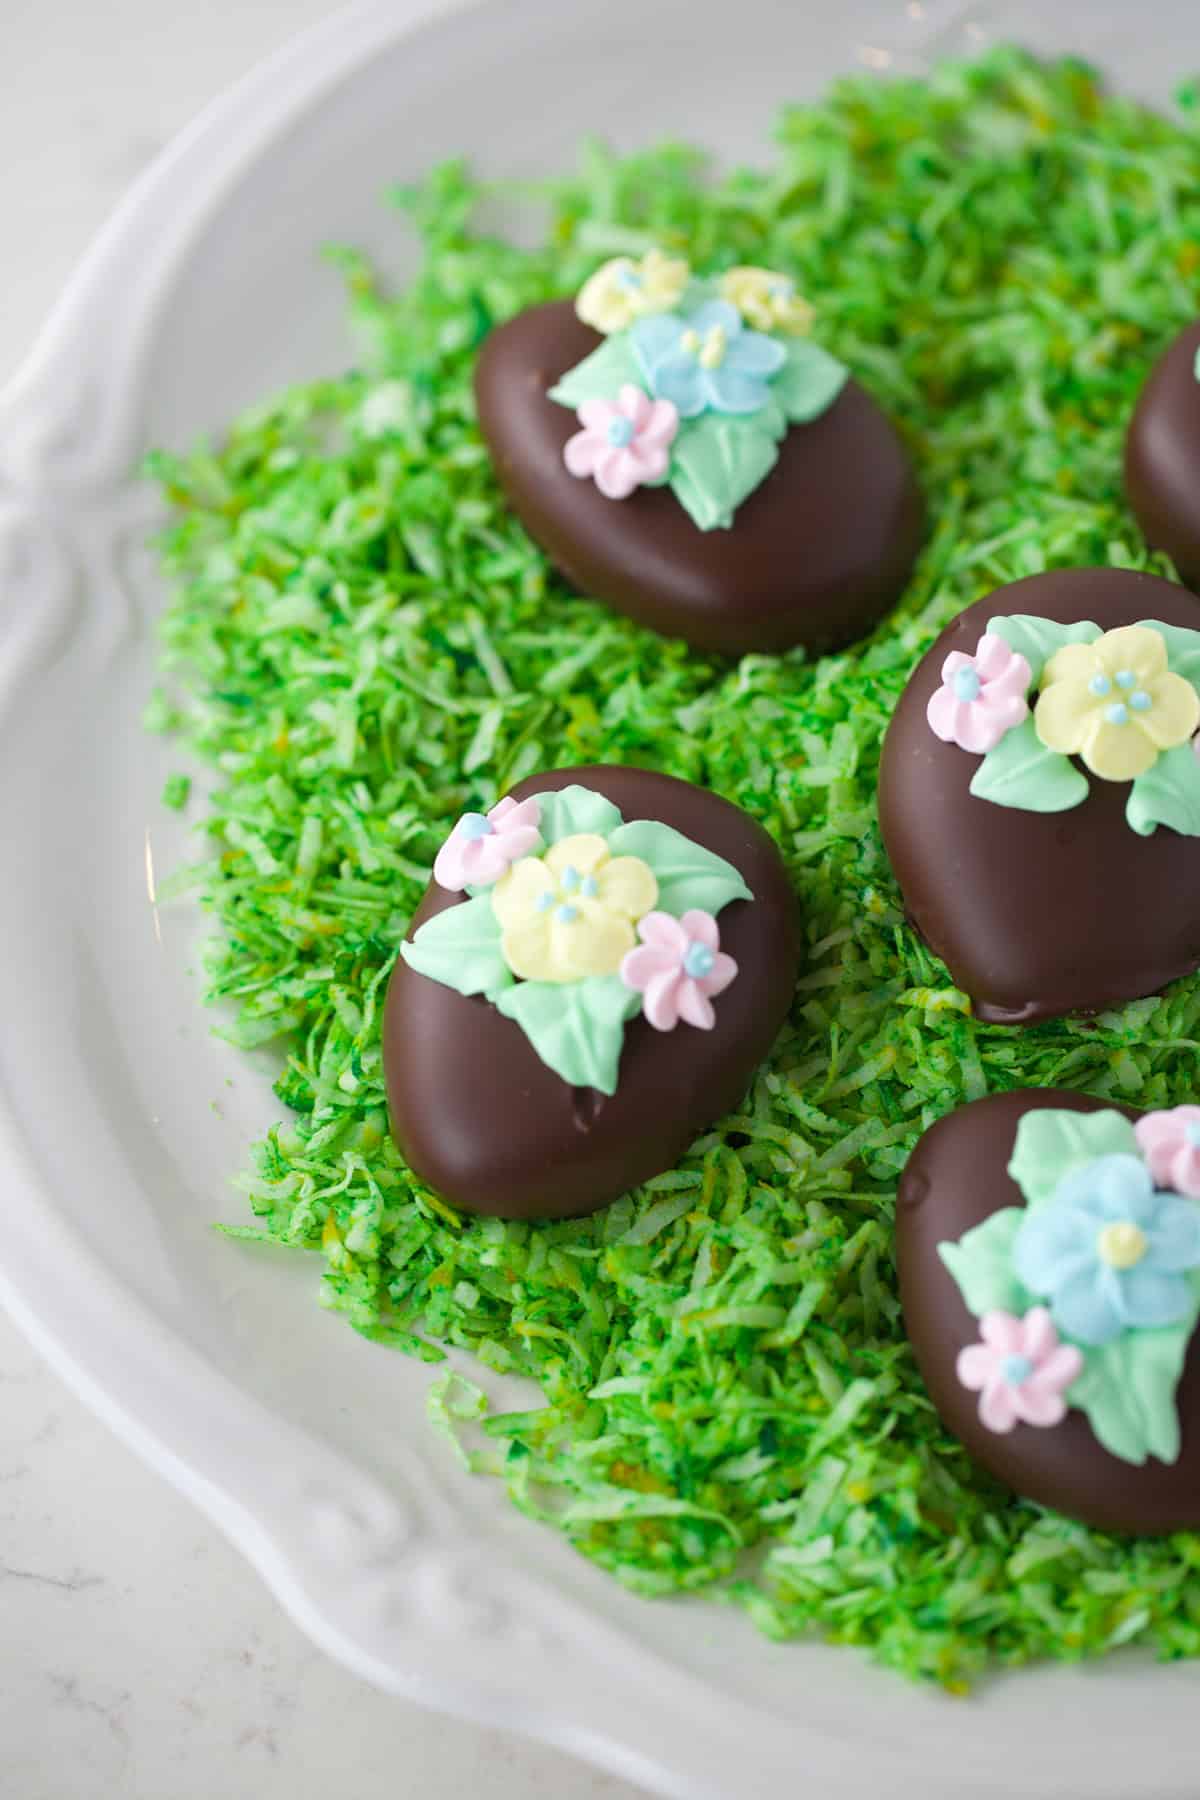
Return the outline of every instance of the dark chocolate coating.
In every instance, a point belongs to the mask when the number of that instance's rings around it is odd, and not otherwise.
[[[1200,630],[1200,603],[1184,589],[1153,576],[1112,569],[1053,571],[1005,586],[959,614],[917,666],[896,708],[884,741],[879,780],[879,812],[883,838],[911,921],[986,1022],[1022,1024],[1075,1012],[1093,1012],[1153,993],[1200,966],[1200,841],[1160,826],[1148,837],[1137,836],[1124,817],[1130,784],[1089,776],[1089,797],[1074,809],[1049,815],[1000,806],[968,792],[980,758],[934,736],[925,714],[949,651],[973,653],[992,616],[1028,613],[1065,623],[1091,619],[1105,630],[1148,619]]]
[[[1141,393],[1127,433],[1125,449],[1125,484],[1130,503],[1150,546],[1169,554],[1187,585],[1200,590],[1200,384],[1195,375],[1195,362],[1200,343],[1200,319],[1181,332],[1154,367]]]
[[[1200,1334],[1190,1341],[1177,1394],[1181,1425],[1181,1452],[1173,1465],[1150,1458],[1141,1467],[1115,1458],[1099,1444],[1083,1411],[1071,1409],[1058,1427],[1038,1428],[1020,1422],[1007,1434],[991,1432],[978,1418],[979,1395],[960,1384],[954,1367],[960,1349],[979,1340],[979,1329],[937,1251],[938,1243],[957,1239],[1003,1207],[1025,1205],[1022,1193],[1007,1172],[1021,1115],[1047,1107],[1087,1112],[1112,1108],[1112,1103],[1053,1089],[999,1094],[966,1105],[937,1122],[920,1141],[903,1174],[898,1193],[896,1225],[900,1289],[908,1333],[930,1395],[945,1426],[989,1473],[1023,1496],[1102,1529],[1151,1534],[1200,1527]]]
[[[563,446],[580,427],[573,411],[546,398],[548,389],[603,341],[561,300],[528,310],[489,334],[478,360],[475,382],[480,422],[502,487],[530,534],[573,585],[658,632],[719,653],[778,652],[800,644],[815,652],[838,648],[867,633],[903,591],[923,536],[924,504],[908,455],[889,419],[857,383],[850,381],[823,417],[787,431],[775,469],[736,511],[732,528],[701,532],[668,488],[641,488],[622,502],[605,498],[592,481],[572,477],[563,463]]]
[[[612,1097],[567,1085],[542,1062],[518,1026],[481,997],[467,998],[397,962],[388,990],[383,1027],[384,1061],[393,1133],[409,1164],[433,1189],[464,1210],[513,1218],[552,1218],[588,1214],[678,1161],[696,1135],[740,1102],[756,1066],[767,1054],[789,1009],[797,973],[798,937],[794,896],[778,850],[766,832],[742,810],[708,791],[664,775],[632,768],[586,767],[532,776],[511,789],[516,799],[578,783],[607,797],[628,821],[647,818],[667,823],[738,868],[755,898],[731,903],[718,914],[722,948],[738,962],[738,977],[714,1002],[716,1021],[711,1032],[680,1024],[667,1034],[654,1030],[640,1014],[626,1026],[617,1090]],[[409,933],[462,898],[431,884],[414,917]]]

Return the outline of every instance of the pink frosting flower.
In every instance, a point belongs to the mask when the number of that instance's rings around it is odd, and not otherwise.
[[[580,478],[593,477],[599,490],[608,498],[621,499],[629,496],[638,486],[660,478],[667,472],[669,447],[679,430],[679,414],[674,404],[666,399],[651,400],[642,390],[631,384],[622,385],[616,400],[590,399],[579,407],[577,417],[584,428],[569,439],[564,448],[564,461],[571,474]]]
[[[502,876],[513,862],[531,853],[540,843],[540,806],[535,798],[518,803],[506,796],[488,814],[468,813],[460,818],[439,851],[434,864],[434,877],[438,884],[451,891],[460,891],[469,886],[491,886]]]
[[[655,1030],[671,1031],[681,1019],[702,1030],[712,1029],[716,1018],[710,999],[728,987],[738,973],[737,961],[719,949],[719,928],[713,915],[701,910],[690,910],[679,919],[660,911],[647,913],[636,927],[643,943],[626,953],[619,969],[625,985],[643,994],[643,1013]]]
[[[1135,1123],[1135,1135],[1155,1184],[1158,1188],[1171,1190],[1181,1195],[1200,1198],[1200,1105],[1181,1105],[1172,1109],[1146,1114]]]
[[[942,684],[927,705],[927,719],[932,730],[943,742],[952,742],[970,752],[983,753],[995,747],[1008,730],[1022,722],[1029,710],[1025,696],[1031,680],[1031,668],[1025,657],[1012,649],[1001,636],[989,632],[980,639],[974,656],[955,651],[946,656],[942,669]]]
[[[1036,1306],[1021,1319],[1003,1311],[986,1312],[979,1321],[982,1342],[965,1347],[957,1357],[956,1370],[961,1385],[980,1393],[979,1416],[987,1430],[1007,1434],[1019,1420],[1035,1426],[1048,1427],[1060,1423],[1068,1409],[1062,1394],[1081,1374],[1085,1360],[1077,1347],[1061,1344],[1048,1309]]]

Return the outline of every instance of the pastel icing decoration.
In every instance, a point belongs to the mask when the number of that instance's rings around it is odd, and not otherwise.
[[[434,866],[434,879],[448,891],[460,891],[471,886],[488,886],[498,881],[514,861],[527,855],[540,843],[538,802],[532,799],[519,805],[510,798],[504,798],[485,815],[477,812],[465,814],[457,823],[439,851]]]
[[[1200,319],[1181,331],[1154,365],[1142,389],[1126,434],[1124,468],[1126,492],[1149,546],[1170,556],[1185,584],[1200,590],[1200,383],[1195,372],[1200,348]]]
[[[1200,1200],[1200,1106],[1185,1104],[1168,1110],[1149,1113],[1138,1119],[1135,1130],[1139,1148],[1155,1185]]]
[[[1048,1300],[1057,1323],[1082,1345],[1105,1345],[1127,1330],[1171,1325],[1190,1315],[1194,1289],[1185,1276],[1200,1264],[1200,1204],[1155,1190],[1153,1178],[1140,1153],[1103,1155],[1070,1170],[1050,1196],[1024,1218],[1013,1242],[1013,1268],[1027,1290]]]
[[[956,1109],[925,1132],[904,1170],[896,1203],[897,1257],[905,1322],[922,1376],[944,1425],[995,1478],[1033,1501],[1105,1529],[1150,1532],[1197,1529],[1200,1519],[1200,1200],[1158,1185],[1142,1141],[1148,1115],[1064,1090],[1027,1090],[991,1096]]]
[[[719,279],[718,290],[721,299],[736,308],[745,322],[760,332],[780,331],[795,335],[805,335],[813,328],[817,310],[799,294],[794,281],[776,271],[754,266],[738,266],[728,271]]]
[[[593,834],[576,834],[558,841],[543,858],[529,857],[510,868],[492,895],[492,908],[501,928],[501,952],[512,973],[527,980],[561,983],[614,974],[635,940],[634,924],[646,917],[658,898],[658,883],[649,865],[637,856],[613,856],[604,837]]]
[[[708,276],[664,252],[610,260],[586,283],[576,299],[532,308],[490,332],[479,353],[475,382],[479,421],[499,480],[527,531],[574,586],[655,630],[718,653],[837,648],[862,635],[900,595],[923,536],[924,508],[908,456],[894,428],[838,358],[811,335],[815,315],[786,272],[744,267]]]
[[[625,383],[614,400],[597,399],[585,400],[577,411],[582,429],[566,442],[563,458],[570,473],[579,478],[592,478],[600,491],[609,499],[626,499],[637,487],[661,480],[667,472],[669,448],[679,430],[679,414],[669,399],[651,400],[639,387]]]
[[[1019,1422],[1045,1429],[1060,1424],[1067,1412],[1066,1392],[1083,1370],[1083,1355],[1075,1346],[1061,1343],[1050,1313],[1043,1307],[1034,1307],[1022,1318],[1000,1310],[984,1313],[979,1320],[980,1342],[964,1347],[957,1356],[956,1371],[962,1386],[979,1393],[979,1419],[990,1432],[1007,1433]]]
[[[1133,781],[1127,816],[1133,830],[1150,831],[1160,822],[1176,823],[1176,828],[1200,833],[1200,821],[1160,820],[1150,793],[1165,781],[1175,781],[1173,762],[1159,761],[1165,754],[1189,744],[1200,720],[1200,629],[1190,631],[1149,621],[1104,632],[1091,620],[1058,627],[1051,620],[1018,616],[993,618],[973,657],[952,651],[943,664],[943,684],[926,707],[928,722],[937,736],[966,750],[988,753],[973,778],[971,791],[992,803],[1043,812],[1067,810],[1086,799],[1087,785],[1067,759],[1076,755],[1089,771],[1103,779]],[[1040,690],[1028,729],[1014,732],[1030,716],[1024,695],[1034,678],[1031,663],[1018,647],[1025,642],[1036,660]],[[1189,802],[1200,798],[1196,772],[1185,761],[1181,778]],[[1020,682],[1020,707],[1004,710]],[[1155,783],[1136,783],[1158,767]],[[985,661],[998,671],[989,681]]]
[[[691,275],[687,260],[668,256],[656,247],[639,260],[623,256],[609,260],[592,275],[580,290],[575,303],[576,314],[584,324],[605,335],[626,330],[639,318],[672,308],[683,295]]]
[[[1191,682],[1168,668],[1168,647],[1163,633],[1151,624],[1124,627],[1105,633],[1090,644],[1065,644],[1046,661],[1034,717],[1038,739],[1046,748],[1064,754],[1077,754],[1092,773],[1109,780],[1131,780],[1150,771],[1161,753],[1189,742],[1200,721],[1200,696]],[[1200,659],[1200,633],[1188,653]]]
[[[737,308],[722,300],[712,300],[684,316],[671,313],[638,320],[631,329],[632,348],[637,365],[650,392],[674,405],[681,420],[695,419],[707,411],[742,415],[760,413],[770,401],[770,383],[787,361],[787,348],[769,336],[746,327]]]
[[[1192,744],[1200,705],[1200,602],[1178,585],[1129,570],[1053,570],[999,590],[958,615],[919,662],[893,712],[882,747],[878,794],[881,832],[909,920],[984,1021],[1023,1024],[1067,1014],[1098,1012],[1159,991],[1200,964],[1194,895],[1200,890],[1200,761]],[[986,687],[978,659],[985,639],[1001,639],[1029,668],[1025,713],[984,749],[988,729],[974,715]],[[1112,740],[1141,773],[1118,780],[1109,773]],[[959,678],[973,693],[976,675],[980,698],[962,700],[948,683]]]
[[[641,994],[643,1015],[655,1030],[670,1032],[682,1021],[701,1030],[711,1030],[717,1018],[711,1001],[728,987],[738,974],[735,960],[720,949],[720,927],[711,913],[693,908],[677,919],[664,912],[649,912],[638,923],[639,946],[628,951],[621,962],[620,974],[625,986]]]
[[[402,944],[384,1008],[384,1066],[394,1135],[411,1168],[442,1198],[467,1210],[517,1217],[562,1217],[592,1210],[675,1163],[695,1135],[736,1105],[779,1028],[794,989],[798,953],[793,895],[780,855],[766,833],[737,808],[705,790],[643,770],[600,767],[532,776],[507,797],[517,807],[537,803],[537,852],[512,860],[495,882],[454,891],[433,881]]]
[[[930,727],[939,738],[972,752],[986,752],[997,746],[1004,734],[1023,721],[1029,714],[1025,697],[1032,674],[1026,658],[1012,649],[1004,637],[991,632],[983,634],[973,654],[952,651],[942,666],[942,684],[928,702],[927,715]]]

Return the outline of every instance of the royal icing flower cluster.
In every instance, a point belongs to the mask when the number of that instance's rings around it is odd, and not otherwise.
[[[702,530],[731,523],[735,509],[768,473],[776,457],[775,446],[791,424],[809,422],[833,404],[849,372],[806,337],[816,316],[789,276],[774,270],[743,265],[709,279],[697,277],[686,260],[653,248],[638,260],[623,255],[606,262],[584,285],[574,302],[579,319],[604,337],[600,348],[555,383],[549,398],[575,410],[581,428],[566,443],[563,460],[573,477],[592,480],[607,499],[626,499],[640,487],[668,484]]]
[[[1128,1461],[1148,1443],[1157,1455],[1178,1438],[1177,1421],[1168,1418],[1183,1349],[1200,1313],[1200,1106],[1148,1113],[1131,1126],[1122,1114],[1034,1111],[1021,1122],[1033,1151],[1019,1152],[1009,1169],[1030,1200],[1024,1210],[1006,1209],[954,1245],[939,1247],[969,1306],[980,1296],[1008,1292],[1025,1296],[1025,1310],[988,1305],[978,1311],[980,1340],[960,1351],[956,1367],[960,1383],[979,1394],[979,1417],[988,1430],[1006,1433],[1019,1423],[1047,1427],[1060,1422],[1070,1404],[1084,1406],[1101,1441]],[[1089,1156],[1087,1137],[1117,1147]]]
[[[603,835],[582,832],[559,840],[541,856],[527,853],[540,843],[538,802],[503,800],[487,814],[467,813],[458,820],[435,860],[435,880],[450,891],[491,888],[491,907],[501,929],[500,948],[510,972],[523,980],[563,984],[617,973],[627,988],[642,995],[644,1015],[657,1030],[669,1031],[682,1021],[708,1031],[716,1023],[710,999],[726,989],[738,973],[736,961],[721,950],[717,919],[704,910],[690,909],[679,919],[655,909],[659,885],[647,862],[635,856],[613,856]]]
[[[572,1084],[614,1092],[624,1024],[639,1012],[656,1032],[670,1033],[681,1025],[710,1032],[719,1021],[714,1003],[738,976],[738,964],[723,947],[717,912],[732,901],[753,899],[736,867],[660,821],[625,822],[617,808],[593,790],[574,786],[518,802],[506,797],[487,813],[469,812],[459,818],[437,854],[434,870],[437,886],[465,900],[436,912],[402,945],[401,954],[412,968],[467,995],[481,994],[521,1027],[540,1057]]]
[[[1105,631],[1087,622],[1072,626],[1031,618],[994,619],[972,653],[953,651],[943,661],[940,683],[925,706],[929,728],[940,740],[985,758],[971,783],[971,793],[1003,805],[1044,812],[1063,810],[1087,798],[1087,782],[1071,758],[1098,779],[1133,783],[1126,813],[1132,828],[1144,835],[1163,822],[1190,834],[1189,818],[1200,811],[1200,759],[1178,752],[1200,744],[1200,691],[1190,672],[1200,666],[1200,634],[1148,621]]]

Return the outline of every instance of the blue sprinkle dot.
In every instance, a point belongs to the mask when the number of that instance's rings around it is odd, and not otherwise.
[[[573,865],[567,865],[560,874],[560,887],[569,893],[580,885],[580,876]]]
[[[955,695],[960,701],[972,702],[978,699],[982,684],[978,674],[974,668],[961,668],[953,675],[953,687]]]
[[[638,272],[632,269],[623,269],[616,274],[616,285],[626,291],[635,291],[641,288],[642,282],[641,277]]]
[[[614,447],[621,448],[627,447],[634,437],[634,426],[632,420],[624,416],[618,416],[611,419],[608,424],[606,430],[607,441]]]
[[[593,898],[599,894],[599,884],[594,876],[586,876],[580,884],[580,892],[584,897]]]
[[[539,895],[535,903],[536,909],[540,912],[545,912],[555,905],[556,895],[552,890],[546,890]]]
[[[1099,697],[1103,697],[1111,691],[1111,683],[1107,675],[1097,671],[1090,679],[1088,684],[1090,692]]]
[[[1200,1124],[1194,1123],[1189,1123],[1185,1129],[1185,1135],[1189,1144],[1193,1147],[1200,1148]]]
[[[462,818],[460,826],[461,835],[470,840],[477,840],[494,833],[494,827],[489,819],[485,815],[478,813],[467,813]]]
[[[1135,671],[1124,669],[1117,672],[1115,679],[1118,687],[1127,690],[1136,685],[1137,677]]]
[[[1152,706],[1152,697],[1143,690],[1139,690],[1130,695],[1129,706],[1136,711],[1143,712],[1150,710]]]
[[[1033,1372],[1033,1364],[1028,1357],[1018,1354],[1006,1356],[1002,1365],[1002,1372],[1006,1381],[1014,1386],[1021,1385]]]
[[[1108,722],[1117,726],[1125,725],[1128,721],[1128,710],[1122,702],[1116,702],[1105,709],[1105,717]]]
[[[556,917],[561,923],[568,924],[574,922],[579,917],[579,909],[573,905],[566,903],[559,906],[556,913]]]
[[[702,978],[710,974],[715,960],[713,951],[709,947],[698,941],[692,941],[688,946],[683,959],[683,967],[687,975],[693,978]]]

